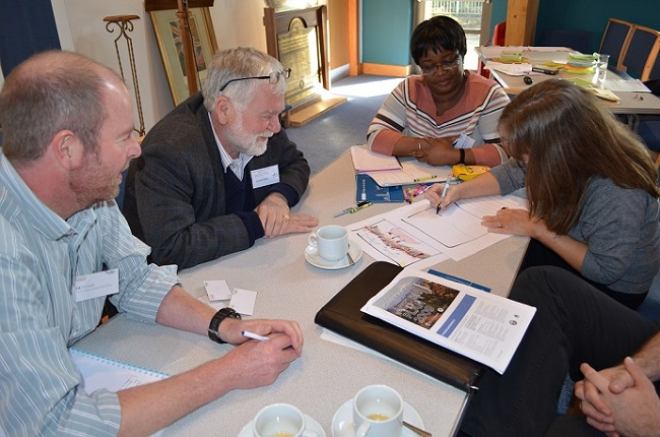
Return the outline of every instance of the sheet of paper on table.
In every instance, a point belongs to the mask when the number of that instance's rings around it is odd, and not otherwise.
[[[484,57],[488,59],[497,58],[501,55],[503,51],[508,52],[570,52],[570,49],[563,47],[541,47],[519,46],[483,46],[478,48]]]
[[[500,208],[526,208],[526,200],[517,196],[493,196],[463,200],[450,207],[460,212],[448,213],[449,208],[440,214],[435,215],[435,209],[430,207],[428,200],[422,200],[347,226],[351,234],[351,241],[355,241],[367,253],[375,259],[390,262],[404,267],[413,264],[416,270],[430,267],[446,259],[450,258],[458,261],[509,237],[511,235],[488,233],[480,223],[483,215],[494,215]],[[423,216],[418,220],[417,215]]]

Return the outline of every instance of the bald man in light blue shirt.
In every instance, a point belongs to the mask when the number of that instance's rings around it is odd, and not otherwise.
[[[5,130],[5,142],[0,159],[0,436],[104,435],[150,435],[201,406],[236,388],[250,388],[269,384],[302,353],[302,335],[296,322],[276,320],[240,320],[219,312],[193,298],[179,286],[174,267],[159,267],[145,263],[150,249],[133,237],[113,199],[118,193],[122,173],[130,160],[141,154],[133,132],[132,104],[127,89],[116,74],[83,56],[53,50],[35,56],[18,66],[8,77],[0,94],[0,122]],[[106,296],[102,294],[87,296],[77,291],[76,280],[116,269],[118,284],[110,299],[120,311],[147,323],[157,323],[208,336],[214,341],[238,345],[228,353],[183,374],[160,381],[114,392],[99,390],[88,395],[81,387],[82,378],[67,349],[98,326]],[[243,329],[271,337],[267,342],[249,341],[240,334]]]

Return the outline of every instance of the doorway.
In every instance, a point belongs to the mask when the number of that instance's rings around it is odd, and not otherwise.
[[[476,71],[478,67],[478,57],[476,53],[475,48],[485,44],[488,38],[490,23],[490,17],[491,5],[483,0],[434,0],[430,1],[426,1],[425,15],[425,19],[438,15],[446,15],[451,17],[460,23],[466,33],[467,45],[467,53],[464,62],[465,68]]]

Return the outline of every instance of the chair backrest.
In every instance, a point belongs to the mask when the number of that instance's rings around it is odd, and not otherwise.
[[[648,80],[649,78],[660,49],[660,32],[650,28],[634,25],[632,35],[628,42],[627,47],[624,48],[623,59],[623,65],[625,72],[644,81]]]
[[[497,46],[505,46],[506,20],[495,25],[493,30],[493,34],[492,45]]]
[[[660,53],[656,52],[655,60],[653,60],[649,59],[650,69],[649,76],[647,80],[660,80]]]
[[[610,18],[602,38],[598,53],[609,54],[611,64],[621,71],[622,68],[622,53],[628,42],[632,34],[633,24],[625,21],[614,18]]]

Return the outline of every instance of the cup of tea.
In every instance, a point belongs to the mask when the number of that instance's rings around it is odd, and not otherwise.
[[[312,247],[316,248],[320,257],[329,261],[338,261],[346,256],[349,248],[348,244],[348,231],[344,227],[336,225],[328,225],[319,229],[308,237],[308,244]]]
[[[370,385],[360,390],[353,399],[353,420],[356,437],[400,437],[403,425],[403,400],[400,394],[392,388],[386,385]]]
[[[252,426],[253,435],[256,437],[319,437],[317,433],[306,429],[305,415],[296,407],[292,405],[284,403],[275,403],[267,406],[261,409],[254,418]]]

